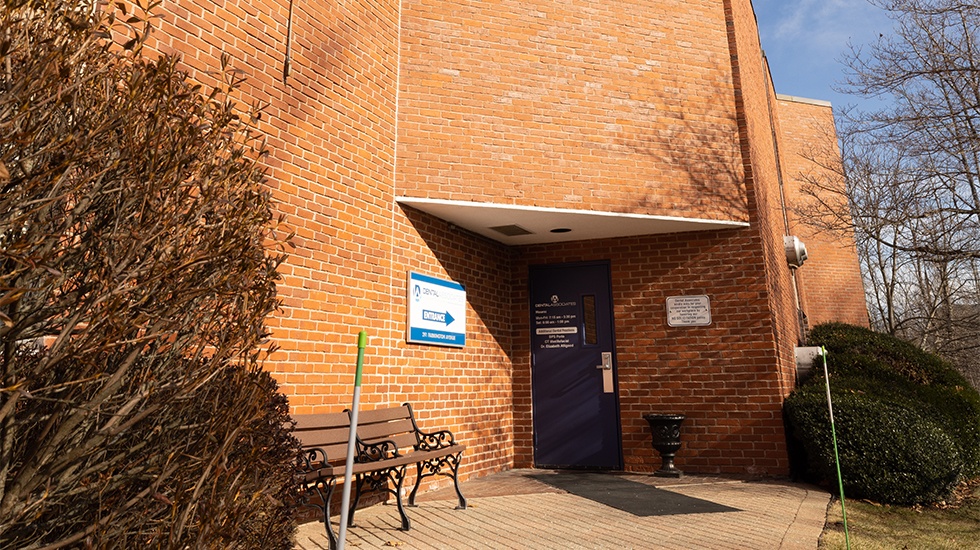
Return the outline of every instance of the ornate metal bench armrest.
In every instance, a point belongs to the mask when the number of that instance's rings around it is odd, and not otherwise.
[[[434,432],[424,432],[417,429],[419,444],[415,447],[419,450],[435,450],[451,446],[456,444],[454,436],[449,430],[442,430]]]
[[[356,462],[361,463],[366,463],[375,462],[389,458],[401,456],[394,441],[390,440],[385,440],[370,444],[366,444],[358,440]]]
[[[325,451],[320,448],[309,448],[303,450],[297,460],[296,467],[297,473],[303,473],[313,471],[327,465],[327,457]]]

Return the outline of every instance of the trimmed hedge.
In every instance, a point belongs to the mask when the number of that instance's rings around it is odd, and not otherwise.
[[[895,504],[909,504],[939,501],[946,497],[956,485],[963,473],[963,463],[955,443],[942,427],[917,411],[885,402],[872,396],[849,389],[833,391],[834,411],[842,478],[847,496]],[[786,402],[787,413],[792,420],[794,429],[806,452],[809,465],[817,476],[814,480],[837,489],[835,465],[825,390],[812,384],[795,393]]]
[[[828,368],[833,374],[842,375],[853,374],[863,378],[871,378],[887,382],[904,380],[919,386],[932,386],[955,387],[970,386],[969,382],[951,365],[936,355],[925,351],[908,342],[889,335],[874,332],[866,328],[839,323],[829,323],[816,326],[810,333],[810,345],[824,346],[829,354]]]
[[[879,502],[901,504],[936,502],[946,498],[961,478],[980,476],[980,394],[948,363],[906,342],[859,327],[834,323],[818,326],[812,331],[811,343],[827,348],[839,449],[845,493]],[[811,481],[827,482],[836,489],[836,475],[826,399],[825,379],[820,368],[815,375],[797,388],[785,402],[787,421],[795,444],[804,450]]]

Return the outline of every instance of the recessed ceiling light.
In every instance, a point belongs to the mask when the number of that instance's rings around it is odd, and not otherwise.
[[[551,233],[567,233],[573,231],[569,228],[555,228],[550,230]]]

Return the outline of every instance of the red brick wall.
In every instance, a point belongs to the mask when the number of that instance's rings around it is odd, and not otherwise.
[[[412,402],[422,426],[449,428],[467,445],[465,464],[466,475],[481,475],[513,467],[513,438],[514,424],[511,355],[517,318],[514,313],[513,251],[498,243],[469,233],[427,214],[408,208],[394,215],[393,239],[397,244],[393,252],[395,286],[388,314],[392,328],[392,338],[377,352],[386,356],[383,373],[379,370],[369,393],[379,402],[395,403]],[[410,271],[453,280],[465,286],[468,303],[466,348],[457,348],[405,344],[405,326],[407,315],[407,275]]]
[[[463,477],[532,464],[527,265],[608,258],[612,266],[626,468],[647,471],[656,465],[642,413],[668,408],[689,415],[678,466],[692,472],[783,473],[788,470],[782,433],[781,398],[792,388],[792,348],[797,339],[791,278],[782,255],[783,224],[769,107],[771,96],[749,1],[568,2],[467,0],[419,3],[371,0],[294,2],[291,75],[282,78],[289,0],[175,0],[164,4],[157,48],[181,52],[194,77],[207,83],[223,52],[247,79],[239,94],[243,103],[268,103],[261,129],[270,137],[269,184],[296,239],[282,270],[283,311],[270,321],[278,350],[268,361],[295,412],[336,411],[349,406],[358,330],[368,330],[362,407],[411,401],[424,426],[450,428],[468,445]],[[749,221],[745,229],[511,249],[394,202],[405,196]],[[456,280],[467,290],[467,345],[463,349],[405,344],[408,271]],[[713,326],[683,329],[666,327],[665,298],[694,292],[711,296]]]
[[[641,416],[653,412],[683,413],[688,417],[683,427],[684,443],[677,456],[678,467],[688,472],[782,474],[787,470],[781,410],[782,381],[774,365],[769,300],[764,277],[757,263],[758,246],[754,228],[576,243],[561,247],[543,246],[523,248],[517,272],[526,278],[527,265],[595,260],[611,260],[611,267],[624,456],[628,470],[651,471],[661,464],[651,445],[650,428]],[[709,327],[668,327],[666,316],[666,298],[672,295],[709,295],[712,323]],[[530,426],[530,373],[527,324],[523,323],[515,344],[515,372],[515,424]],[[529,465],[532,458],[530,431],[515,433],[519,465]],[[519,303],[524,319],[529,317],[525,283],[517,285],[524,299]]]
[[[810,327],[825,322],[844,322],[861,326],[870,326],[860,267],[856,253],[853,232],[849,230],[838,232],[820,231],[810,225],[795,211],[791,209],[791,225],[795,234],[799,235],[806,245],[809,259],[798,272],[803,309],[807,314]],[[781,127],[780,146],[782,150],[783,170],[790,203],[796,206],[806,206],[814,201],[813,197],[801,192],[802,187],[815,182],[834,189],[840,194],[823,193],[821,199],[836,205],[842,212],[846,212],[843,182],[832,109],[827,103],[780,96],[778,104]]]
[[[782,253],[783,226],[765,76],[751,7],[747,1],[727,11],[723,2],[664,2],[642,4],[610,2],[598,12],[581,3],[526,2],[514,3],[461,2],[406,6],[399,114],[398,195],[673,215],[724,216],[751,221],[754,227],[704,249],[699,234],[668,238],[678,249],[666,257],[685,265],[679,269],[655,251],[661,238],[529,248],[515,269],[519,333],[513,341],[516,464],[529,465],[533,461],[526,299],[527,263],[613,259],[613,292],[632,307],[617,318],[625,451],[629,469],[647,469],[654,464],[642,412],[668,404],[691,415],[688,468],[709,471],[778,473],[787,467],[782,441],[781,398],[791,390],[796,321],[790,275]],[[676,331],[668,337],[663,324],[665,296],[697,291],[717,298],[722,312],[718,328]],[[638,319],[660,324],[660,331],[633,333]],[[652,289],[634,296],[623,290],[624,280]],[[733,72],[731,58],[745,56],[745,76]],[[746,347],[723,358],[727,344]],[[746,395],[752,395],[753,407],[739,408]],[[675,243],[678,238],[692,243],[684,248]]]
[[[780,374],[782,396],[787,396],[795,384],[795,346],[801,341],[792,275],[785,259],[783,239],[789,229],[784,218],[784,199],[780,185],[776,147],[776,138],[779,122],[774,113],[775,95],[762,53],[754,11],[750,0],[724,0],[725,8],[731,15],[730,42],[732,46],[738,92],[735,100],[739,104],[743,134],[743,157],[747,163],[746,172],[751,191],[749,203],[754,205],[753,226],[758,230],[768,289],[769,306],[772,316],[770,327],[774,345],[773,366]]]
[[[606,1],[500,0],[457,0],[450,2],[404,3],[400,96],[398,193],[404,196],[745,221],[745,197],[737,157],[738,143],[724,15],[717,0]]]
[[[283,79],[289,0],[177,0],[163,4],[156,46],[166,52],[178,51],[195,79],[212,82],[206,72],[218,70],[220,56],[227,53],[230,65],[246,78],[240,90],[241,104],[267,104],[260,128],[269,138],[269,182],[286,224],[296,232],[293,248],[289,248],[279,289],[284,312],[271,320],[274,341],[279,347],[270,364],[296,412],[310,412],[319,408],[337,410],[348,405],[358,330],[368,329],[372,351],[365,383],[373,383],[378,347],[392,340],[388,311],[393,280],[391,265],[391,219],[394,161],[398,2],[393,0],[343,2],[295,2],[292,21],[291,74]]]
[[[399,18],[397,1],[295,2],[292,21],[291,73],[283,79],[289,0],[179,0],[165,4],[154,46],[164,52],[179,52],[193,77],[208,84],[223,52],[246,79],[238,94],[241,104],[268,103],[260,129],[270,137],[269,182],[287,226],[295,230],[294,248],[289,248],[279,289],[284,310],[269,322],[278,348],[266,365],[280,381],[294,412],[337,411],[350,406],[358,330],[369,333],[363,380],[363,408],[412,401],[423,427],[447,427],[468,445],[464,475],[481,475],[513,465],[513,418],[510,353],[513,330],[509,250],[496,243],[454,229],[443,222],[413,211],[403,212],[394,202]],[[405,344],[407,271],[451,278],[465,285],[469,303],[467,345],[463,350]]]

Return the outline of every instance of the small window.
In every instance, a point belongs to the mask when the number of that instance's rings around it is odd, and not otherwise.
[[[594,295],[584,295],[582,299],[583,309],[584,331],[584,345],[594,346],[598,344],[596,302]]]

